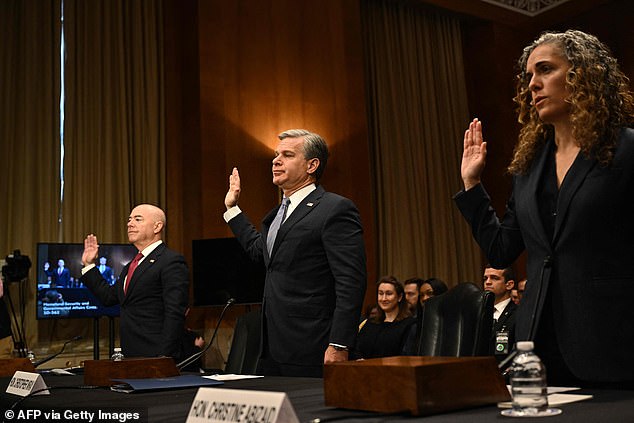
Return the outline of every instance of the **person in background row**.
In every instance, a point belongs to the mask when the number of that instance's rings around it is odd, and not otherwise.
[[[185,325],[181,337],[179,357],[188,358],[201,351],[205,345],[205,341],[202,336]],[[200,372],[202,365],[202,357],[200,357],[181,369],[181,371],[189,371]],[[191,308],[187,307],[185,314],[186,319],[189,314]]]
[[[424,280],[420,280],[419,293],[419,299],[417,309],[417,313],[414,315],[415,323],[405,343],[403,352],[407,355],[417,355],[418,340],[421,338],[423,309],[425,303],[431,298],[435,296],[444,294],[448,289],[446,284],[441,280],[437,278],[431,278]]]
[[[409,305],[405,298],[404,285],[393,276],[386,276],[377,281],[377,300],[379,307],[379,316],[373,319],[369,319],[360,329],[356,344],[352,354],[352,358],[359,359],[394,356],[401,355],[415,320],[411,315]]]
[[[518,282],[517,283],[516,287],[512,289],[511,294],[511,298],[513,302],[517,305],[519,305],[524,292],[527,280],[523,279]]]
[[[430,298],[434,296],[440,295],[447,292],[448,288],[446,284],[441,280],[437,278],[429,278],[422,283],[420,287],[420,291],[419,300],[421,304],[422,304]]]
[[[420,278],[411,278],[404,281],[405,298],[409,306],[411,314],[415,317],[418,313],[418,311],[422,304],[419,302],[420,292],[421,285],[424,283],[424,280]]]
[[[634,383],[634,333],[632,326],[634,315],[631,299],[634,295],[634,195],[634,100],[629,83],[609,49],[594,36],[580,31],[569,30],[564,32],[546,32],[525,48],[519,60],[516,97],[521,130],[509,171],[513,178],[513,189],[503,218],[499,220],[481,183],[487,150],[481,121],[474,119],[464,133],[461,175],[465,189],[454,196],[455,202],[472,228],[473,235],[493,267],[502,268],[510,265],[526,250],[528,284],[515,318],[517,341],[534,340],[536,352],[546,364],[549,384],[568,386],[632,387]]]
[[[507,357],[514,344],[515,324],[515,313],[517,306],[511,299],[511,291],[515,286],[514,274],[512,268],[496,269],[488,265],[485,268],[483,278],[483,290],[491,292],[495,295],[493,319],[492,344],[491,352],[499,362]]]
[[[380,314],[380,310],[378,305],[379,304],[375,303],[367,306],[364,313],[362,317],[362,320],[359,326],[359,331],[365,323],[369,320],[375,320],[379,319]]]

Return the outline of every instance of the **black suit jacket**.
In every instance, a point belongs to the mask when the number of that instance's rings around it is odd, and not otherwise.
[[[53,276],[53,281],[57,287],[70,287],[70,272],[68,268],[64,267],[62,270],[61,274],[57,272],[59,272],[59,268],[57,268],[53,271],[52,278]]]
[[[81,277],[82,282],[95,294],[104,305],[109,306],[120,304],[121,309],[120,320],[120,336],[122,352],[127,357],[171,356],[179,359],[180,344],[184,326],[185,312],[188,301],[188,288],[189,278],[186,262],[181,255],[169,249],[162,243],[153,250],[139,265],[132,276],[127,293],[123,293],[123,283],[130,264],[125,266],[116,284],[110,286],[101,274],[96,266]]]
[[[258,232],[243,213],[230,220],[229,225],[243,247],[253,260],[265,262],[266,272],[263,307],[266,342],[272,359],[279,363],[314,366],[323,364],[324,353],[329,342],[354,347],[360,314],[366,286],[366,261],[361,221],[355,205],[348,199],[328,192],[318,185],[295,209],[279,229],[270,259],[266,245],[268,230],[280,206],[272,210],[262,221],[262,234]]]
[[[595,161],[579,154],[565,178],[560,190],[553,238],[549,240],[543,227],[538,208],[538,186],[547,158],[547,148],[537,155],[528,174],[514,177],[513,192],[503,219],[499,221],[490,205],[489,198],[481,184],[454,197],[464,217],[471,223],[474,236],[495,268],[503,268],[511,264],[526,247],[528,253],[527,262],[528,283],[516,316],[516,338],[524,341],[531,336],[531,324],[538,328],[547,294],[552,302],[552,320],[562,356],[575,377],[590,381],[634,381],[634,361],[630,358],[634,345],[634,308],[631,303],[634,295],[634,129],[623,129],[620,135],[612,164],[604,168]]]

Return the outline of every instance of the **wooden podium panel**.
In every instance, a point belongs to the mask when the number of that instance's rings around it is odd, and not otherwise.
[[[115,384],[110,379],[132,379],[157,378],[177,376],[180,374],[173,359],[169,357],[158,357],[156,358],[146,358],[124,359],[122,361],[100,360],[93,360],[85,361],[84,366],[84,384],[96,386],[109,386]]]
[[[27,358],[14,358],[12,359],[0,359],[0,377],[13,376],[16,371],[35,372],[35,368],[31,361]]]
[[[324,385],[325,405],[336,407],[385,413],[408,411],[415,415],[428,415],[453,410],[491,404],[511,399],[494,357],[436,357],[402,356],[335,363],[324,366]]]

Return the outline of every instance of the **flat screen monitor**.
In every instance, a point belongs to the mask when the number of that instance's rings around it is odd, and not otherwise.
[[[37,286],[36,319],[80,318],[108,316],[113,317],[119,316],[119,305],[105,307],[80,280],[82,266],[81,261],[83,250],[83,244],[77,243],[37,243],[37,265],[36,280]],[[132,260],[138,251],[132,244],[105,244],[99,243],[99,258],[96,264],[110,285],[116,283],[124,266]]]
[[[193,292],[195,306],[216,306],[225,305],[229,298],[234,298],[236,304],[254,304],[262,302],[265,276],[264,264],[252,262],[235,238],[216,238],[212,239],[192,240]]]

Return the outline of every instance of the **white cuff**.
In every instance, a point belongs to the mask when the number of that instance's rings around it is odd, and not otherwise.
[[[97,266],[94,264],[89,264],[81,269],[81,272],[82,276],[94,267]]]
[[[242,212],[240,208],[236,205],[237,206],[232,207],[226,211],[223,215],[224,220],[228,223],[229,221],[238,215]]]

